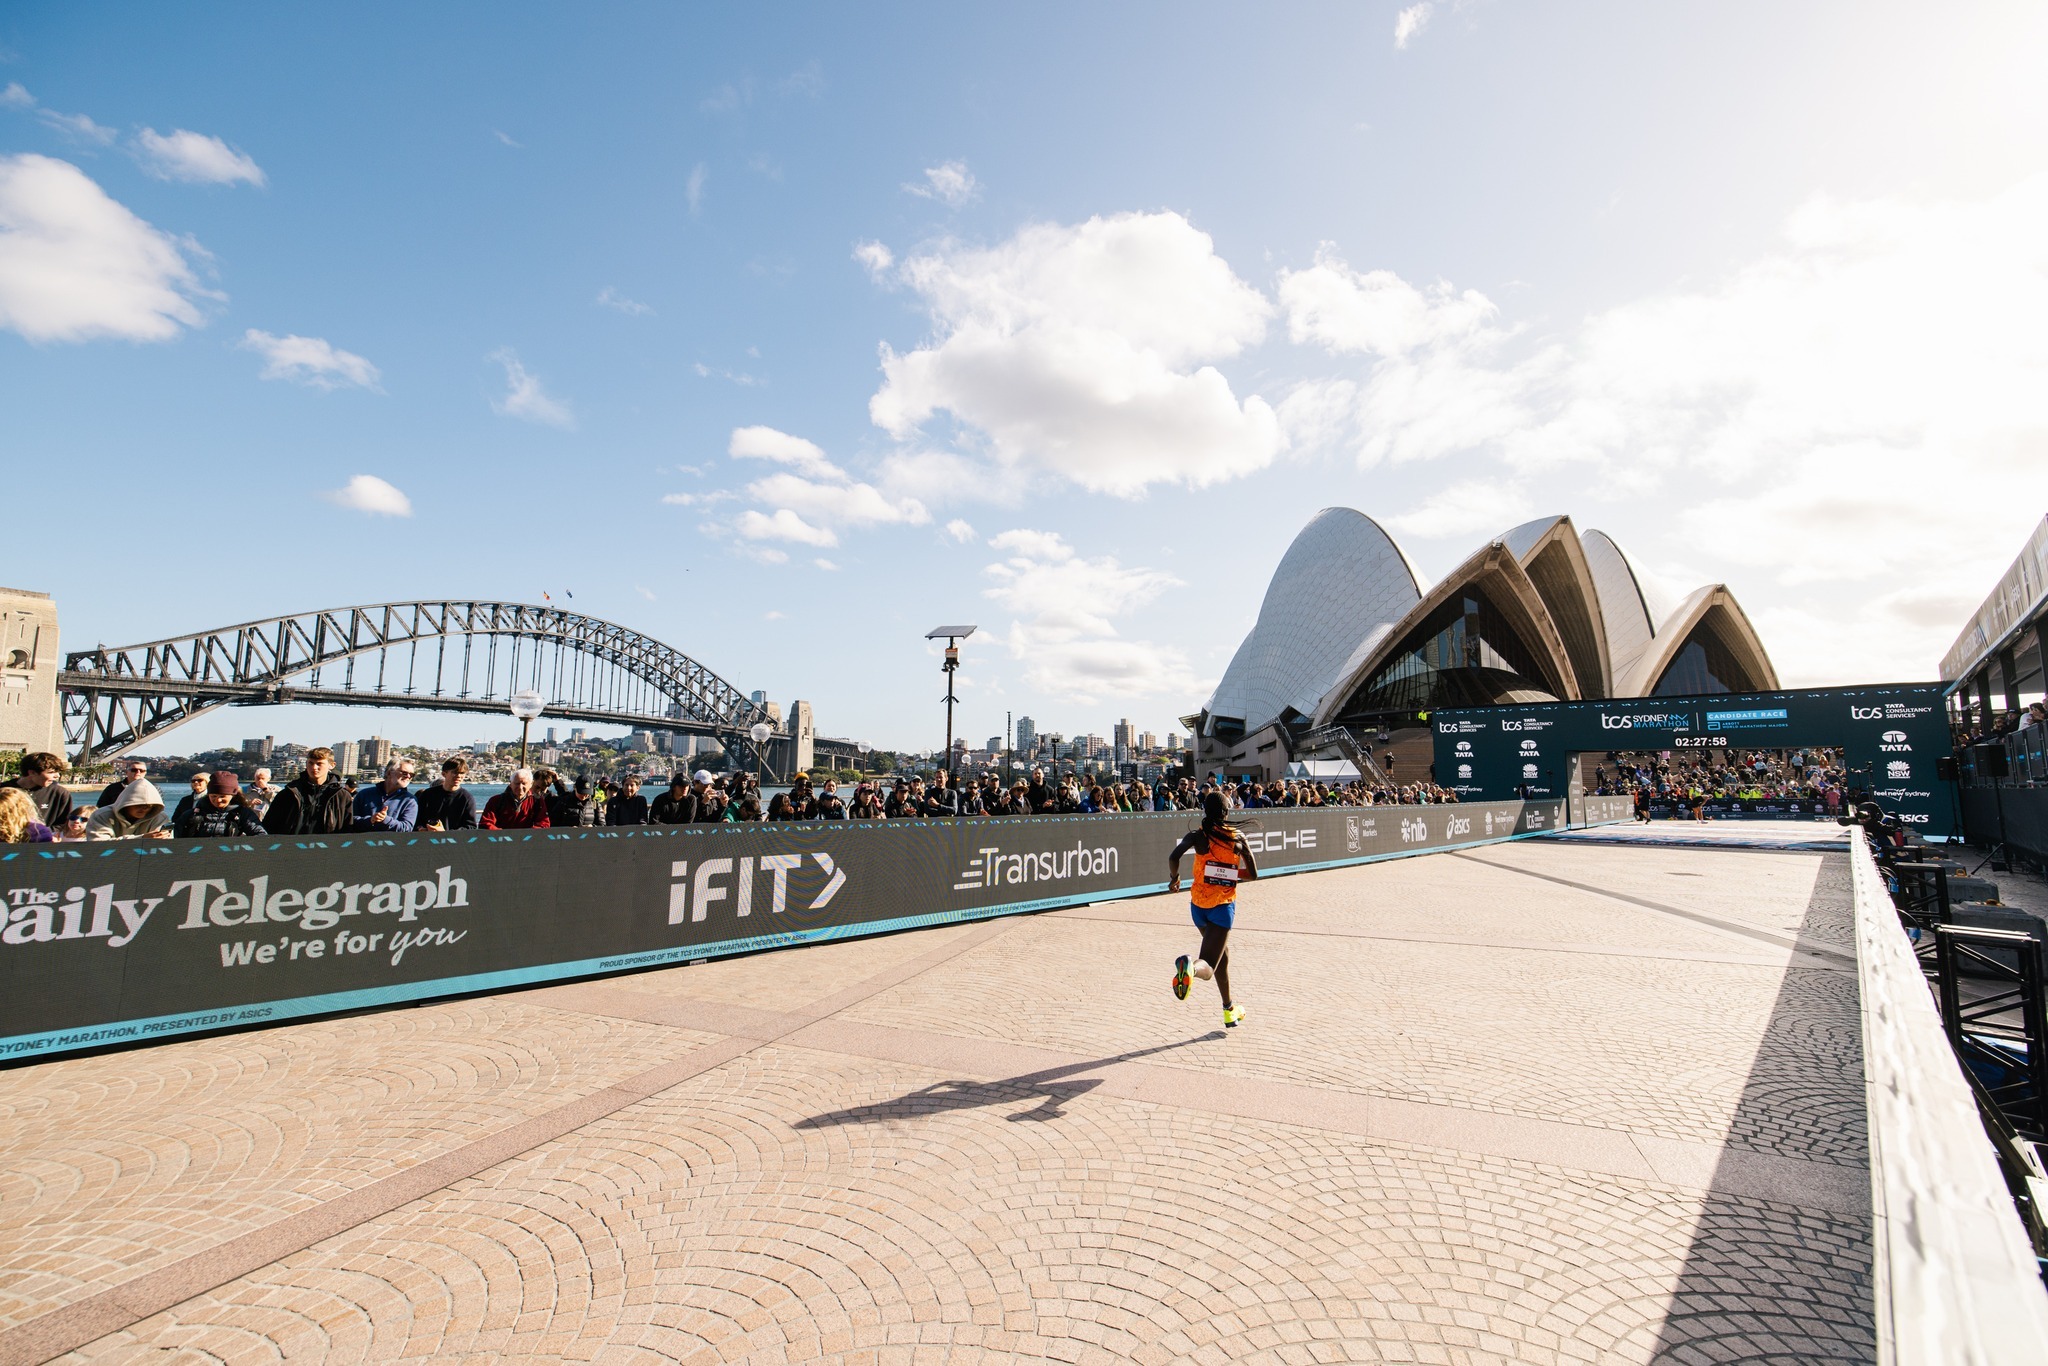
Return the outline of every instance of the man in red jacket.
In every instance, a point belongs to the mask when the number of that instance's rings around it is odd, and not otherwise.
[[[534,793],[533,771],[523,768],[516,771],[507,789],[487,801],[479,827],[488,830],[545,828],[550,826],[547,804],[544,798]]]

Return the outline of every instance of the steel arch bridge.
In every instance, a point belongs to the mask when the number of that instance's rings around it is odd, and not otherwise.
[[[156,735],[223,706],[304,702],[504,713],[513,692],[530,687],[544,695],[549,718],[714,736],[735,756],[766,763],[748,731],[768,718],[765,710],[702,664],[657,640],[616,624],[551,607],[480,601],[384,603],[313,611],[132,645],[67,653],[59,678],[67,743],[81,762],[117,757]]]

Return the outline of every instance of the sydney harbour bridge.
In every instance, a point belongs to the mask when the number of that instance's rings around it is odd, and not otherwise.
[[[221,707],[315,703],[505,713],[512,693],[529,688],[544,696],[548,718],[713,737],[747,767],[766,762],[773,742],[757,747],[750,731],[769,719],[766,709],[696,660],[657,640],[617,624],[548,606],[482,601],[418,601],[316,610],[135,644],[67,653],[58,678],[67,746],[80,762],[116,757],[161,733]]]

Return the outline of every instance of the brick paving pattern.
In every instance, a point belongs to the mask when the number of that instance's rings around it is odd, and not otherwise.
[[[1211,987],[1180,1004],[1165,989],[1171,956],[1193,944],[1182,905],[1159,897],[0,1070],[0,1362],[365,1361],[1319,1362],[1866,1361],[1874,1358],[1861,1072],[1853,973],[1812,949],[1839,942],[1848,900],[1841,855],[1529,842],[1248,885],[1233,946],[1234,986],[1251,1019],[1226,1035]]]

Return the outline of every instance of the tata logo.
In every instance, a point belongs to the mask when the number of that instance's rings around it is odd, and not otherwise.
[[[1536,764],[1530,763],[1523,766],[1522,772],[1524,779],[1533,779],[1539,776],[1539,769]]]
[[[1533,739],[1524,739],[1520,745],[1521,750],[1525,752],[1532,752],[1538,750],[1538,742]]]
[[[1469,764],[1460,764],[1457,769],[1457,776],[1462,779],[1470,779],[1473,774],[1473,767]]]
[[[1473,752],[1473,746],[1471,742],[1467,741],[1459,741],[1456,746],[1456,752],[1460,755],[1467,755]]]
[[[1468,817],[1452,816],[1446,819],[1445,838],[1453,838],[1463,835],[1469,835],[1472,830],[1472,822]]]
[[[1911,765],[1908,761],[1895,760],[1888,763],[1886,771],[1888,780],[1899,780],[1910,779],[1912,772]]]
[[[1426,821],[1420,817],[1412,819],[1403,818],[1400,823],[1401,840],[1405,843],[1411,843],[1425,841],[1430,837]]]
[[[1911,752],[1912,747],[1908,744],[1881,744],[1879,748],[1883,752],[1897,753],[1898,752]]]
[[[1886,744],[1904,744],[1908,739],[1907,733],[1899,730],[1891,729],[1884,732],[1881,738]]]

